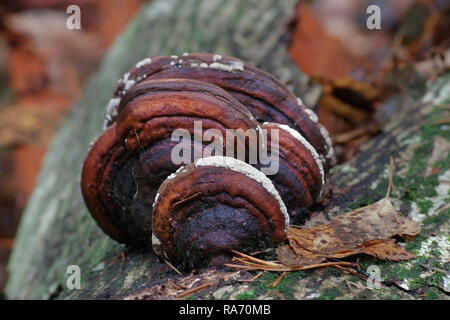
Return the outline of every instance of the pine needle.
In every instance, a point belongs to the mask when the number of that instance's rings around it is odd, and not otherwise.
[[[284,278],[287,273],[288,272],[283,272],[276,280],[269,284],[269,286],[274,287]]]
[[[191,294],[192,294],[201,290],[208,288],[214,284],[216,283],[213,280],[212,282],[208,282],[201,285],[197,287],[190,289],[186,290],[178,295],[176,298],[177,299],[179,299]]]
[[[165,259],[164,260],[164,261],[171,269],[177,273],[177,274],[182,275],[182,273],[173,266],[170,262]]]
[[[355,264],[354,263],[346,262],[328,262],[324,263],[316,264],[306,266],[292,267],[272,267],[264,265],[257,266],[253,266],[233,264],[226,264],[224,265],[233,268],[251,271],[259,270],[270,271],[277,271],[281,272],[286,271],[295,271],[306,270],[324,267],[330,266],[334,266],[338,265],[343,266],[354,266]]]

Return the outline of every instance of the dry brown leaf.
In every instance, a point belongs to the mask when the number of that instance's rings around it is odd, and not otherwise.
[[[385,198],[371,205],[354,210],[337,217],[330,221],[329,225],[333,230],[336,235],[337,245],[349,245],[356,246],[361,245],[365,242],[380,239],[387,239],[397,235],[407,235],[412,236],[416,235],[420,232],[420,228],[419,224],[401,215],[396,211],[389,198]]]
[[[386,197],[371,205],[350,211],[331,220],[327,223],[311,227],[301,227],[291,226],[287,232],[289,247],[281,246],[277,251],[278,259],[284,264],[291,266],[301,266],[324,261],[328,258],[333,258],[337,259],[356,254],[363,253],[375,256],[381,259],[392,260],[407,260],[415,257],[396,244],[391,238],[397,235],[415,236],[421,231],[420,225],[397,212],[389,198],[392,186],[393,162],[391,158],[391,173],[389,186]]]
[[[232,259],[243,265],[228,264],[231,267],[252,270],[261,270],[284,271],[303,270],[327,266],[332,262],[324,262],[330,259],[335,260],[362,253],[374,256],[380,259],[396,261],[413,259],[415,255],[411,254],[395,243],[393,237],[399,235],[414,236],[418,234],[421,229],[419,224],[403,216],[397,212],[389,198],[390,192],[393,187],[392,181],[394,168],[392,158],[390,158],[391,164],[391,171],[387,193],[385,197],[371,205],[350,211],[329,221],[320,224],[316,223],[324,218],[318,216],[311,222],[302,227],[291,225],[287,231],[287,238],[290,245],[282,244],[276,250],[278,261],[266,261],[238,252],[233,252],[239,256]],[[343,267],[342,261],[338,261],[336,266]]]
[[[373,241],[373,243],[366,246],[360,252],[370,255],[374,256],[380,259],[387,260],[396,261],[407,260],[415,258],[415,255],[412,254],[403,249],[402,247],[396,244],[394,240],[382,240],[378,241]]]
[[[291,267],[303,266],[320,263],[326,259],[320,255],[311,255],[305,256],[297,254],[289,245],[283,245],[278,247],[276,251],[278,259],[283,265]]]
[[[313,213],[303,226],[303,227],[308,228],[314,227],[320,225],[328,223],[329,220],[326,217],[324,213],[320,212],[318,213]]]

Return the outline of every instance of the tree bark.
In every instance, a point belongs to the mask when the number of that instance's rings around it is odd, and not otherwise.
[[[149,55],[180,55],[185,52],[213,52],[238,57],[274,75],[286,84],[310,106],[316,103],[320,89],[306,85],[308,78],[300,72],[287,55],[286,46],[289,39],[288,24],[295,12],[296,0],[155,0],[141,8],[140,12],[118,39],[105,57],[99,69],[87,84],[81,98],[71,111],[54,140],[48,153],[36,187],[22,220],[9,265],[9,280],[6,287],[6,297],[13,299],[74,299],[142,297],[155,298],[152,289],[171,280],[182,279],[165,264],[160,262],[152,252],[127,248],[124,264],[117,257],[125,247],[108,238],[97,226],[84,205],[80,191],[80,171],[90,142],[101,133],[104,111],[118,79],[136,62]],[[385,127],[383,133],[364,146],[363,151],[352,161],[334,169],[330,180],[333,186],[334,194],[329,204],[329,215],[339,214],[351,204],[379,200],[384,194],[389,155],[396,159],[398,174],[406,177],[416,150],[426,143],[433,143],[435,136],[424,136],[421,123],[436,110],[415,101],[406,111],[398,115]],[[327,283],[343,283],[347,276],[321,270],[297,275],[288,298],[309,298],[327,294]],[[227,285],[227,295],[233,297],[249,288],[236,283],[232,277],[197,294],[204,298],[220,298],[217,293]],[[81,269],[81,289],[70,290],[66,285],[67,267],[75,264]],[[433,204],[426,214],[430,216],[442,209],[441,203],[449,195],[443,195],[441,190],[437,195],[428,197]],[[413,200],[398,200],[397,204],[402,206],[402,212],[420,218]],[[406,298],[411,296],[389,288],[378,296],[398,294]],[[447,87],[447,96],[441,94],[439,103],[445,103],[449,96]],[[434,97],[438,96],[442,90],[435,89]],[[448,175],[448,168],[437,177]],[[435,232],[443,233],[440,227]]]

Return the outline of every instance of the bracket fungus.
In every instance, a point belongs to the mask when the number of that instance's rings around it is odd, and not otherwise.
[[[229,157],[214,156],[200,159],[193,164],[182,167],[162,184],[158,192],[158,197],[153,210],[153,229],[152,244],[155,252],[176,264],[188,268],[209,265],[219,265],[224,263],[232,250],[254,251],[265,247],[269,244],[281,242],[285,239],[289,218],[286,208],[270,179],[260,171],[245,162]]]
[[[320,199],[325,182],[325,174],[322,163],[317,152],[311,144],[296,130],[286,125],[274,123],[265,122],[261,128],[267,132],[267,149],[271,151],[272,157],[278,159],[278,170],[276,174],[269,176],[276,188],[279,192],[289,212],[290,216],[297,216],[301,214],[303,208],[308,208]],[[273,143],[273,132],[277,132],[276,143]],[[264,167],[261,163],[258,168]],[[277,153],[275,157],[273,153]]]
[[[236,58],[203,53],[194,53],[181,56],[163,56],[144,58],[120,79],[106,110],[103,133],[96,139],[89,151],[83,166],[81,181],[82,194],[89,211],[103,231],[117,241],[136,246],[151,246],[167,260],[191,269],[200,265],[217,265],[223,263],[231,250],[246,250],[284,241],[290,217],[313,204],[320,198],[326,175],[333,162],[333,151],[327,131],[317,122],[317,116],[274,77]],[[278,173],[265,176],[260,154],[263,148],[269,148],[279,159]],[[183,161],[174,161],[174,150],[181,146],[185,157]],[[187,141],[178,139],[178,129],[195,139]],[[219,134],[204,140],[210,129]],[[279,141],[275,142],[272,130],[279,132]],[[250,161],[253,151],[258,155],[255,162]],[[212,143],[221,142],[220,147],[211,148]],[[239,154],[238,143],[245,147]],[[200,131],[196,129],[197,121],[201,123]],[[234,135],[228,136],[228,130],[234,130]],[[226,148],[232,145],[232,153]]]
[[[194,135],[194,121],[201,121],[202,130],[214,129],[222,133],[226,144],[226,129],[253,129],[256,135],[258,124],[251,116],[246,108],[219,87],[193,80],[149,80],[136,85],[122,102],[124,106],[116,122],[106,129],[94,143],[86,158],[83,169],[81,183],[83,196],[88,208],[100,227],[111,237],[120,242],[138,245],[145,245],[149,243],[151,234],[151,212],[154,198],[159,187],[166,177],[184,164],[172,161],[172,150],[180,143],[188,143],[187,148],[191,150],[190,163],[194,160],[194,154],[202,155],[210,142],[198,140],[193,143],[173,140],[172,135],[174,131],[181,128]]]
[[[158,56],[144,59],[128,71],[119,81],[113,97],[108,105],[104,125],[104,129],[114,122],[123,105],[122,100],[133,86],[147,79],[192,79],[213,84],[222,88],[246,107],[258,122],[275,122],[288,125],[298,131],[312,144],[319,154],[326,169],[334,162],[334,157],[332,145],[326,129],[319,123],[316,115],[303,105],[303,102],[292,93],[280,82],[273,76],[246,63],[238,58],[206,53],[187,53],[182,56]]]

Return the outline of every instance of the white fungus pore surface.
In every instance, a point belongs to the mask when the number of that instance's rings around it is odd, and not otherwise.
[[[142,77],[138,77],[134,79],[130,79],[130,72],[126,72],[118,81],[118,85],[122,84],[122,90],[118,93],[119,97],[114,98],[110,100],[108,105],[106,108],[106,112],[103,129],[105,130],[107,127],[109,122],[114,119],[117,115],[117,110],[120,103],[120,97],[124,96],[128,90],[132,87],[137,83],[148,77],[145,73]],[[210,68],[230,72],[240,71],[244,71],[244,63],[237,61],[230,61],[226,64],[217,62],[222,60],[222,56],[216,53],[213,57],[213,62],[209,64],[207,63],[197,63],[193,62],[190,64],[192,68],[193,67]],[[135,67],[138,69],[152,62],[152,58],[146,58],[136,63]],[[182,66],[183,60],[176,55],[172,55],[171,58],[174,59],[178,59],[178,61],[171,61],[169,64],[172,66]],[[190,54],[186,52],[181,55],[185,57]]]
[[[110,121],[117,116],[118,107],[120,103],[121,98],[111,98],[106,108],[106,113],[103,128],[103,130],[106,130]]]
[[[236,61],[231,61],[226,63],[228,64],[218,62],[216,62],[222,59],[220,55],[215,55],[213,58],[213,62],[209,64],[204,62],[200,63],[201,64],[195,63],[196,62],[191,63],[191,67],[209,68],[214,69],[225,71],[227,72],[244,71],[244,65],[242,62]]]
[[[314,123],[318,123],[318,117],[315,112],[308,108],[304,108],[304,110],[308,115],[312,122],[313,121]]]
[[[152,244],[153,246],[158,245],[162,244],[161,243],[161,242],[154,234],[153,232],[152,235]]]
[[[136,64],[136,68],[140,68],[145,65],[149,64],[153,61],[152,60],[151,58],[146,58],[142,60],[137,63]]]
[[[154,207],[158,199],[159,195],[159,193],[157,193],[154,200],[152,207]]]
[[[319,126],[320,132],[321,134],[324,138],[328,146],[328,152],[326,156],[325,156],[327,160],[332,160],[334,157],[334,152],[331,139],[328,132],[324,126],[319,123],[317,125]]]
[[[223,167],[240,173],[256,181],[264,187],[270,194],[274,196],[279,203],[280,209],[284,216],[285,222],[285,232],[289,225],[290,221],[288,213],[285,205],[280,196],[278,192],[275,188],[271,180],[263,173],[252,166],[240,160],[233,158],[229,157],[215,156],[208,157],[202,158],[196,161],[195,167],[207,167],[205,166]]]
[[[151,240],[152,242],[152,246],[154,250],[157,254],[161,254],[160,250],[161,242],[159,239],[159,237],[158,239],[152,231],[152,236]]]

